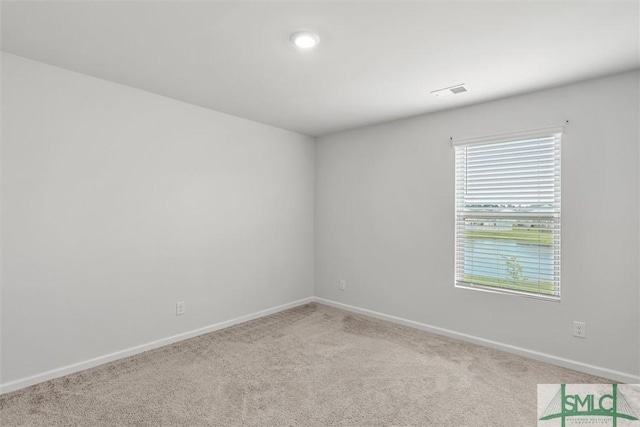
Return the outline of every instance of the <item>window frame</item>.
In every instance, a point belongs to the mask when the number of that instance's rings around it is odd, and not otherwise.
[[[558,126],[519,132],[474,138],[451,140],[453,146],[455,150],[454,171],[455,177],[454,192],[455,208],[454,225],[455,229],[454,270],[454,284],[456,288],[506,295],[513,295],[547,301],[560,302],[562,294],[561,289],[561,255],[562,251],[561,226],[562,211],[561,206],[561,163],[562,139],[564,131],[564,126]],[[467,261],[464,257],[464,249],[460,249],[461,241],[466,246],[466,237],[460,238],[461,230],[465,227],[470,218],[486,216],[492,216],[496,218],[502,218],[506,221],[517,221],[527,216],[523,214],[512,214],[488,211],[472,215],[470,209],[460,213],[460,202],[467,194],[466,179],[463,186],[460,185],[459,162],[460,156],[458,150],[474,145],[484,145],[506,143],[515,143],[529,139],[548,138],[553,137],[554,167],[553,179],[554,191],[553,211],[531,214],[529,219],[541,218],[537,221],[552,221],[552,232],[553,239],[551,244],[553,280],[553,294],[541,293],[539,287],[537,292],[513,289],[508,288],[507,279],[497,277],[493,278],[498,282],[502,280],[507,286],[503,287],[498,285],[494,286],[466,281],[464,275]],[[496,250],[496,264],[499,257],[505,257]],[[464,151],[464,158],[467,162],[468,152]],[[467,164],[464,164],[464,173],[468,172]],[[464,194],[460,195],[461,190]]]

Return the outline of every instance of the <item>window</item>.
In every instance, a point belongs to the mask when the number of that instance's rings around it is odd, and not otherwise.
[[[509,293],[554,300],[560,300],[560,228],[561,214],[560,191],[560,159],[561,129],[548,129],[534,132],[479,139],[455,141],[456,225],[455,274],[456,286],[505,293]]]

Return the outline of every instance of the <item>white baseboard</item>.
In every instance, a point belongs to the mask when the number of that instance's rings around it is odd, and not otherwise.
[[[430,325],[357,307],[317,297],[313,297],[313,301],[323,304],[394,323],[415,328],[436,334],[483,346],[500,350],[510,353],[585,373],[602,377],[624,383],[631,383],[636,384],[640,383],[640,376],[634,375],[592,365],[536,351],[510,345]]]
[[[364,315],[464,341],[496,349],[586,373],[625,383],[640,383],[640,376],[633,375],[596,366],[494,341],[449,330],[402,318],[317,297],[306,298],[201,328],[172,336],[81,362],[6,383],[0,385],[0,394],[9,393],[33,385],[137,354],[228,327],[312,302],[316,302]]]
[[[233,319],[225,321],[144,344],[81,362],[66,366],[39,374],[5,383],[0,385],[0,395],[53,379],[91,368],[96,366],[134,355],[171,344],[180,341],[229,327],[238,324],[269,315],[291,308],[306,304],[314,301],[314,297],[310,297],[256,312]]]

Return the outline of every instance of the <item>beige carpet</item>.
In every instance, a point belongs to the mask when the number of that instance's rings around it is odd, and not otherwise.
[[[381,425],[522,427],[536,425],[536,384],[541,383],[600,383],[609,381],[565,369],[316,304],[300,307],[51,381],[0,397],[0,422],[1,426],[222,426],[245,425],[278,426],[376,426]]]

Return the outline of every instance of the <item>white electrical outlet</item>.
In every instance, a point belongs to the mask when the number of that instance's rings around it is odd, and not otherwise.
[[[575,337],[586,338],[586,323],[584,322],[574,321],[573,324],[573,334]]]
[[[346,291],[346,280],[342,279],[339,283],[339,289],[342,291]]]
[[[186,310],[185,302],[183,301],[176,303],[176,316],[182,315],[185,314]]]

